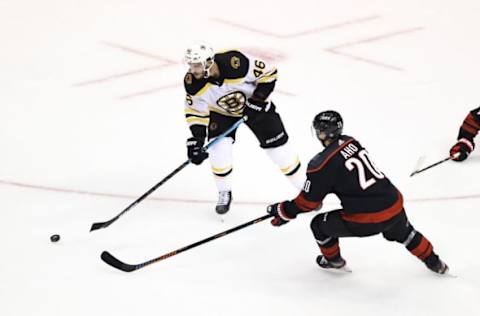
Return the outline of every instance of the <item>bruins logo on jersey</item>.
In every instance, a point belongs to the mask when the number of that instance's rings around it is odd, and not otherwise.
[[[191,73],[187,73],[185,77],[185,83],[191,85],[193,81],[193,77]]]
[[[221,108],[229,113],[238,115],[242,114],[242,111],[245,105],[246,99],[246,97],[244,93],[240,91],[235,91],[224,96],[217,101],[217,103]]]
[[[233,56],[230,61],[230,63],[232,67],[232,68],[237,69],[239,68],[241,64],[240,62],[240,58],[236,56]]]

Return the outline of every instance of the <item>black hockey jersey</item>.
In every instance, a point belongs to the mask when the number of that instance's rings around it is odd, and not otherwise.
[[[343,220],[360,223],[379,223],[389,220],[403,210],[403,199],[401,194],[383,173],[374,165],[367,152],[358,141],[351,137],[343,135],[336,141],[328,146],[310,161],[307,171],[307,179],[303,189],[297,197],[284,206],[288,216],[295,217],[298,213],[311,211],[320,207],[325,196],[330,193],[335,194],[340,200],[343,208],[341,212]]]
[[[467,139],[473,143],[475,137],[478,133],[480,129],[480,107],[478,107],[470,112],[465,119],[459,131],[458,138],[459,140],[463,138]]]

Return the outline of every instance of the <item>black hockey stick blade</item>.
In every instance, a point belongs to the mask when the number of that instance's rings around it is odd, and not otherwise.
[[[105,222],[101,222],[93,223],[91,227],[90,232],[92,232],[92,231],[108,227],[114,220],[112,220]]]
[[[103,251],[101,255],[101,259],[106,263],[111,266],[125,272],[131,272],[137,269],[138,268],[134,265],[127,264],[122,262],[106,251]]]

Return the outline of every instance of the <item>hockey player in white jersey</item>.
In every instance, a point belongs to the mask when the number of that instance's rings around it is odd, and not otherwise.
[[[201,164],[208,156],[219,194],[219,198],[216,207],[216,213],[223,214],[228,212],[232,199],[232,174],[233,166],[232,147],[235,140],[235,130],[209,149],[209,153],[201,151],[206,138],[211,139],[216,137],[225,131],[244,115],[248,116],[246,124],[258,139],[261,147],[297,189],[301,189],[306,178],[300,171],[300,159],[288,140],[288,136],[281,119],[269,97],[274,89],[277,77],[277,70],[260,59],[248,56],[237,50],[231,50],[215,54],[212,48],[205,44],[196,44],[187,49],[185,55],[185,62],[189,65],[189,70],[183,79],[186,92],[185,109],[186,120],[193,135],[187,141],[187,148],[188,156],[194,164]]]

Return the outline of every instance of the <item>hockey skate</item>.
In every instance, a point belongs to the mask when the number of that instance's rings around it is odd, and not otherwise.
[[[428,264],[428,261],[426,264],[428,268],[429,269],[434,272],[441,275],[447,275],[454,276],[450,274],[449,273],[449,267],[440,259],[439,258],[435,264]]]
[[[317,264],[323,269],[332,269],[332,271],[352,272],[348,267],[345,260],[341,257],[335,260],[330,261],[323,256],[324,255],[319,255],[316,259]]]
[[[230,206],[232,199],[232,195],[231,191],[220,191],[218,201],[215,209],[217,213],[218,214],[222,215],[228,212],[230,208]]]

